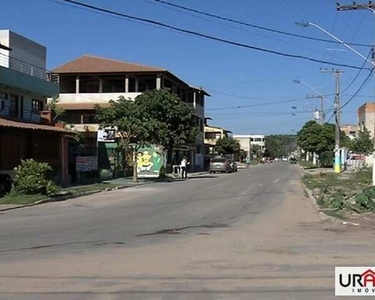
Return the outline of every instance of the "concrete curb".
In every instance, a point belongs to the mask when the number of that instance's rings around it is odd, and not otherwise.
[[[60,197],[42,199],[30,204],[22,205],[15,206],[6,208],[0,208],[0,212],[8,211],[18,209],[30,207],[48,203],[64,201],[90,195],[96,194],[98,193],[111,191],[134,187],[142,186],[142,185],[154,183],[155,182],[145,182],[145,183],[134,185],[127,185],[119,186],[114,188],[110,188],[103,190],[96,190],[85,192],[80,193],[73,195],[60,196]]]
[[[339,222],[343,221],[335,217],[325,214],[324,211],[321,210],[317,202],[317,199],[313,196],[313,192],[309,189],[306,186],[303,182],[301,182],[302,188],[303,186],[304,191],[312,204],[314,209],[316,212],[320,220],[324,220],[341,221]]]

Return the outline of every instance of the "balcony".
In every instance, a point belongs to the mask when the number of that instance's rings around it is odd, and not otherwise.
[[[55,83],[51,80],[50,72],[46,70],[17,59],[8,56],[0,53],[0,85],[12,87],[31,92],[47,97],[56,96],[59,92],[59,85]]]
[[[126,99],[130,98],[134,100],[137,96],[141,94],[142,93],[128,93],[122,92],[124,93],[60,93],[59,98],[59,103],[107,103],[111,100],[117,100],[120,96],[124,96]]]

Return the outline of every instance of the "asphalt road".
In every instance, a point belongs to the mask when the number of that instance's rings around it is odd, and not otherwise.
[[[373,230],[347,227],[338,222],[321,221],[309,200],[304,195],[300,181],[301,171],[298,166],[280,162],[274,164],[257,166],[231,174],[207,175],[185,181],[153,184],[121,190],[102,193],[58,203],[54,203],[6,212],[0,216],[0,299],[224,299],[333,299],[334,265],[367,265],[374,261],[374,247],[371,242]]]

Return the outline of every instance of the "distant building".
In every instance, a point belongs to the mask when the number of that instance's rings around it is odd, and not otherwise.
[[[255,145],[259,146],[262,154],[265,150],[265,136],[263,135],[234,135],[233,138],[239,141],[241,146],[241,150],[247,155],[245,156],[249,158],[251,153],[251,147]]]
[[[368,103],[370,102],[363,104],[362,106],[358,108],[358,126],[357,130],[362,132],[365,127],[370,133],[371,137],[374,137],[375,125],[375,103]]]
[[[347,136],[351,139],[352,139],[356,138],[358,131],[358,127],[359,126],[350,124],[346,124],[341,126],[340,127],[341,131],[343,131],[346,135]]]
[[[211,155],[218,154],[216,151],[215,147],[218,140],[229,136],[232,132],[228,130],[221,127],[209,125],[206,124],[204,127],[204,141],[206,149],[206,153],[207,155]]]

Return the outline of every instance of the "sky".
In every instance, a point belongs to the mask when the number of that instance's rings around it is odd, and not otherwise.
[[[326,97],[324,104],[328,121],[332,115],[335,86],[334,74],[320,70],[338,68],[344,72],[340,77],[341,103],[351,100],[342,110],[341,124],[357,124],[357,108],[366,102],[375,101],[375,76],[352,98],[370,73],[367,69],[361,70],[302,60],[230,45],[118,17],[114,17],[80,8],[60,0],[2,0],[0,15],[0,29],[9,29],[47,47],[47,65],[50,70],[84,54],[94,55],[165,68],[189,84],[203,88],[212,96],[206,98],[206,115],[212,118],[209,124],[223,127],[237,134],[295,134],[305,123],[313,118],[313,111],[320,106],[318,99],[308,99],[307,96],[318,95],[308,85]],[[294,22],[303,21],[313,22],[347,43],[375,44],[375,14],[368,10],[336,11],[336,0],[204,0],[165,0],[172,3],[256,25],[310,37],[332,40],[327,34],[312,26],[306,27],[296,26]],[[370,64],[343,45],[304,39],[275,33],[223,21],[170,7],[153,0],[78,0],[81,2],[139,17],[150,19],[178,27],[232,41],[270,50],[342,64],[370,68]],[[370,46],[352,46],[366,58],[370,51]],[[343,0],[339,4],[351,4],[353,1]],[[299,79],[299,84],[293,81]]]

